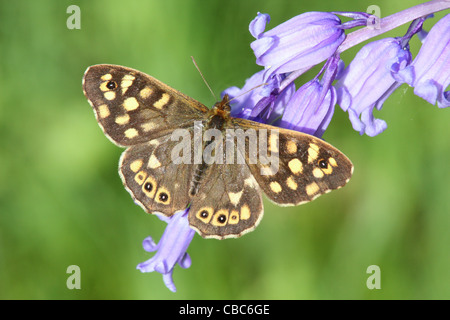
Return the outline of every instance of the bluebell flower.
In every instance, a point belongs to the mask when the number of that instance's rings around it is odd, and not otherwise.
[[[281,93],[279,89],[283,76],[274,74],[263,87],[257,88],[263,84],[264,70],[261,70],[253,75],[247,80],[242,88],[234,87],[230,87],[222,92],[222,97],[227,93],[231,100],[231,116],[237,117],[265,123],[271,123],[281,116],[287,103],[291,98],[295,90],[295,85],[292,81]]]
[[[257,39],[250,44],[255,54],[257,64],[265,67],[269,76],[272,72],[278,74],[301,70],[305,71],[331,57],[339,46],[345,40],[345,33],[340,20],[337,16],[331,13],[323,12],[308,12],[299,15],[277,26],[270,30],[263,32],[266,25],[270,20],[269,15],[259,13],[250,25],[250,32]]]
[[[294,130],[321,137],[328,125],[334,112],[334,107],[336,103],[336,96],[335,89],[331,87],[322,99],[323,86],[317,78],[315,78],[303,85],[293,96],[286,106],[286,110],[283,115],[281,120],[280,127]],[[317,101],[321,99],[321,103]]]
[[[333,114],[336,97],[335,89],[331,85],[336,74],[335,69],[324,73],[328,75],[325,86],[321,84],[318,78],[300,88],[294,96],[295,88],[294,79],[313,66],[328,59],[338,61],[333,56],[339,46],[345,38],[344,29],[361,25],[365,23],[368,15],[354,13],[351,17],[356,19],[350,24],[346,23],[342,24],[339,18],[332,13],[320,12],[309,12],[295,17],[264,33],[266,25],[270,20],[270,15],[258,13],[257,17],[250,23],[249,31],[257,39],[250,44],[255,54],[257,63],[265,67],[247,80],[243,88],[232,87],[225,90],[221,95],[228,94],[232,99],[232,115],[261,122],[274,124],[291,129],[295,129],[320,136],[323,134]],[[302,109],[300,113],[297,107],[298,103],[302,103]],[[298,114],[309,111],[303,117]],[[328,62],[325,69],[330,67]],[[281,121],[274,121],[282,117]]]
[[[271,18],[268,14],[258,13],[257,17],[251,22],[249,27],[250,33],[257,39],[250,44],[256,56],[256,63],[266,68],[253,76],[240,91],[234,88],[223,91],[231,96],[237,96],[250,89],[252,84],[254,88],[258,85],[264,83],[264,87],[255,89],[250,102],[247,97],[245,104],[240,102],[235,103],[241,111],[238,115],[252,120],[275,124],[287,128],[301,131],[321,137],[329,123],[333,114],[336,101],[336,91],[331,85],[335,78],[338,59],[334,58],[337,49],[345,39],[345,29],[366,25],[369,15],[362,13],[339,13],[355,20],[342,23],[335,14],[324,12],[308,12],[297,16],[268,31],[264,31]],[[302,86],[294,95],[295,87],[293,80],[310,68],[325,60],[329,60],[316,78]],[[321,83],[318,78],[325,68],[325,75]],[[277,122],[273,121],[282,118]]]
[[[410,65],[400,72],[401,79],[414,88],[414,93],[433,105],[437,104],[440,108],[450,106],[450,91],[445,91],[450,83],[450,14],[448,14],[434,25],[423,41],[422,46],[416,57]]]
[[[239,117],[247,119],[251,118],[251,113],[253,108],[256,104],[259,101],[267,95],[267,93],[260,90],[253,90],[264,83],[263,79],[264,71],[265,70],[261,70],[253,75],[245,81],[244,87],[240,88],[235,86],[228,88],[221,93],[222,98],[227,93],[232,101],[231,116],[235,117]]]
[[[337,97],[335,88],[331,85],[337,75],[340,60],[338,55],[329,59],[320,73],[313,79],[302,86],[298,90],[287,104],[279,126],[288,129],[299,131],[319,137],[323,137],[322,136],[329,124],[333,115]],[[323,78],[319,81],[319,77],[323,70],[325,72]]]
[[[196,232],[190,228],[187,217],[188,213],[188,208],[184,211],[176,212],[172,217],[157,216],[168,224],[158,244],[156,244],[151,237],[147,237],[143,242],[144,251],[151,252],[157,251],[153,257],[145,262],[139,264],[137,267],[141,272],[150,272],[157,271],[163,275],[163,280],[167,288],[173,292],[177,291],[172,278],[173,269],[177,263],[183,268],[188,268],[191,264],[191,259],[186,251]]]
[[[408,45],[404,46],[402,38],[385,38],[368,44],[362,48],[351,62],[347,68],[342,72],[336,85],[338,96],[338,103],[344,111],[348,112],[353,128],[361,134],[365,133],[370,136],[374,136],[385,130],[387,126],[384,120],[374,118],[372,113],[374,108],[380,110],[384,101],[390,93],[398,87],[397,74],[411,63],[411,55]]]

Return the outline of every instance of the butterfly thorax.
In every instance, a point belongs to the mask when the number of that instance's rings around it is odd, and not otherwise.
[[[208,126],[210,128],[215,128],[220,129],[220,128],[226,120],[230,117],[230,113],[231,109],[229,103],[229,97],[227,94],[223,97],[222,101],[216,103],[209,113],[210,115],[210,120]]]
[[[228,122],[230,119],[230,113],[229,98],[226,94],[222,100],[222,101],[216,103],[213,108],[209,112],[209,116],[207,121],[203,129],[203,133],[207,130],[214,129],[222,131],[226,129]],[[191,184],[190,191],[191,196],[193,196],[197,193],[200,182],[204,174],[210,165],[206,161],[202,156],[202,162],[195,167]],[[202,151],[212,143],[219,143],[215,140],[213,136],[210,140],[204,141]]]

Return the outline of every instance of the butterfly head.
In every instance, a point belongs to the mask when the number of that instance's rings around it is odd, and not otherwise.
[[[224,118],[229,116],[230,114],[231,108],[229,103],[230,101],[228,94],[225,94],[222,100],[222,101],[216,103],[213,108],[213,113],[221,116],[224,117]]]

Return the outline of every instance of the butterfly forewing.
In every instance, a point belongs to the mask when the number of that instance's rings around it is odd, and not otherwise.
[[[252,163],[249,154],[250,148],[246,149],[245,157],[251,172],[266,195],[269,199],[279,205],[298,205],[312,200],[323,194],[344,186],[349,180],[352,174],[353,166],[349,159],[340,151],[324,141],[313,136],[299,132],[279,128],[242,119],[234,119],[234,123],[239,127],[256,129],[258,138],[266,139],[266,144],[260,143],[258,151],[258,161]]]
[[[175,129],[190,127],[194,119],[204,119],[208,110],[204,105],[173,89],[159,81],[139,71],[121,66],[109,65],[93,65],[86,70],[83,80],[83,89],[86,96],[93,108],[98,122],[107,136],[115,143],[121,146],[129,146],[148,141],[155,138],[169,134]]]

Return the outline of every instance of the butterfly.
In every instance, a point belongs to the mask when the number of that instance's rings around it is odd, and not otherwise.
[[[227,95],[211,109],[154,78],[137,70],[121,66],[104,64],[88,67],[82,81],[84,93],[94,111],[98,123],[107,137],[118,146],[127,148],[120,157],[119,173],[125,187],[132,197],[146,212],[170,216],[189,207],[188,219],[191,227],[203,237],[221,239],[238,237],[254,229],[262,219],[263,213],[262,192],[273,202],[281,206],[298,205],[312,200],[323,194],[342,187],[349,181],[353,171],[353,164],[343,153],[323,140],[308,134],[230,116],[230,101]]]

